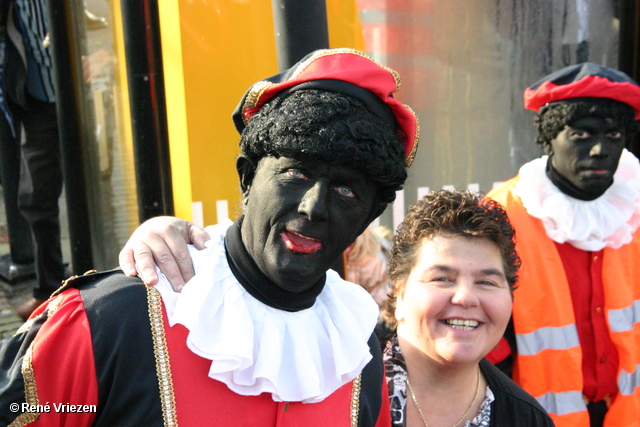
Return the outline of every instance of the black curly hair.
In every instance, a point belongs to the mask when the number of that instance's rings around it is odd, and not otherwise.
[[[424,242],[437,236],[453,237],[460,236],[476,239],[487,239],[495,244],[501,255],[505,276],[511,291],[515,290],[521,261],[515,249],[515,232],[502,206],[494,200],[483,198],[479,194],[468,191],[441,190],[430,193],[409,207],[407,215],[398,228],[394,237],[392,254],[389,267],[389,274],[392,286],[391,293],[385,303],[383,315],[386,324],[394,330],[397,325],[395,314],[397,296],[403,292],[407,280],[417,261]]]
[[[402,186],[407,176],[404,147],[399,132],[398,127],[386,122],[371,112],[357,99],[331,91],[308,89],[294,92],[284,99],[276,98],[270,101],[253,117],[242,133],[240,145],[242,153],[255,167],[260,159],[266,156],[287,157],[308,161],[328,162],[357,169],[368,177],[377,186],[377,202],[385,205],[395,200],[395,194]]]
[[[590,116],[603,118],[613,125],[620,126],[625,129],[627,138],[637,132],[638,125],[635,119],[635,113],[632,107],[624,103],[607,98],[575,98],[550,104],[537,113],[534,120],[537,131],[537,142],[547,151],[552,140],[568,125],[580,118]]]

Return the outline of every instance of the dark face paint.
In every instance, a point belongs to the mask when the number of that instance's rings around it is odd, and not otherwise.
[[[625,129],[620,126],[608,123],[604,118],[590,116],[578,119],[566,126],[551,143],[552,153],[551,162],[557,172],[572,183],[579,190],[592,192],[601,196],[613,182],[613,176],[617,168],[626,140]]]
[[[367,177],[354,169],[323,163],[303,161],[284,157],[264,157],[258,164],[248,192],[244,221],[242,225],[242,240],[247,250],[263,273],[284,290],[300,292],[313,286],[335,262],[370,221],[376,193],[375,187]]]

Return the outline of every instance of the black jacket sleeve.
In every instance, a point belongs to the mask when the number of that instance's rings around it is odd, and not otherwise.
[[[494,394],[495,398],[491,410],[491,419],[490,426],[495,427],[517,426],[520,427],[547,427],[554,426],[552,419],[537,401],[537,400],[530,395],[487,360],[483,359],[480,363],[481,370],[487,381],[490,388]]]

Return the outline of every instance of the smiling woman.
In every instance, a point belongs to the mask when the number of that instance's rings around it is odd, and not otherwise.
[[[423,243],[416,263],[407,280],[403,291],[397,297],[395,315],[399,340],[411,348],[421,352],[428,357],[428,362],[453,366],[477,362],[495,346],[503,334],[511,314],[512,300],[509,287],[503,271],[501,255],[494,243],[483,237],[450,236],[437,235]]]
[[[472,192],[442,191],[426,196],[411,206],[395,237],[390,269],[392,292],[385,308],[385,320],[391,332],[383,339],[385,367],[391,400],[393,426],[453,426],[480,427],[504,425],[533,426],[553,425],[549,417],[535,400],[483,358],[497,345],[505,330],[511,314],[513,291],[515,287],[520,260],[515,251],[514,232],[502,208],[495,202],[481,199]]]

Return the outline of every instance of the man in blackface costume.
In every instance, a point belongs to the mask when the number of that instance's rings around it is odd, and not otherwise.
[[[623,73],[594,64],[584,63],[562,69],[544,78],[525,91],[525,107],[536,112],[537,140],[547,154],[522,166],[518,175],[487,194],[504,206],[517,234],[516,249],[522,259],[519,287],[515,294],[513,310],[513,330],[493,354],[495,362],[506,357],[513,360],[513,379],[540,402],[559,426],[640,426],[640,233],[640,168],[637,158],[624,148],[640,117],[640,86]]]
[[[0,391],[0,424],[31,425],[132,425],[307,426],[388,425],[390,421],[379,347],[373,334],[379,308],[363,288],[342,280],[330,267],[373,219],[380,215],[402,185],[417,146],[418,126],[414,113],[391,96],[401,83],[398,75],[353,49],[318,50],[284,73],[252,85],[234,113],[234,121],[241,134],[241,153],[237,161],[244,213],[236,222],[206,228],[212,240],[205,250],[191,249],[196,275],[181,293],[174,293],[166,279],[154,287],[116,271],[91,274],[70,280],[37,311],[14,337],[2,343]],[[59,412],[55,405],[70,405],[89,405],[80,413]]]

